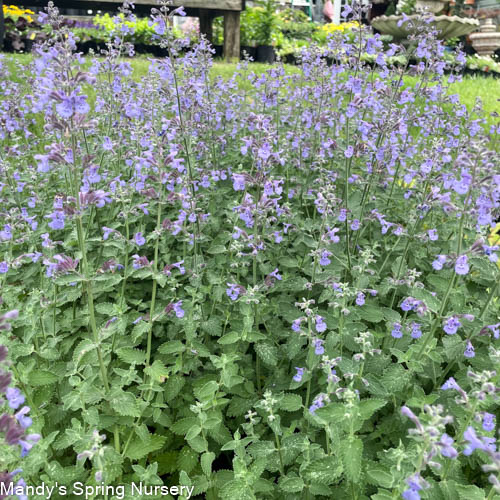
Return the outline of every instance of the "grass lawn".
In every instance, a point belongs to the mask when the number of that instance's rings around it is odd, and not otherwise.
[[[450,92],[454,94],[459,94],[461,102],[466,105],[467,109],[471,110],[475,105],[477,98],[481,99],[485,113],[488,115],[493,112],[500,112],[500,79],[489,76],[474,76],[466,75],[461,82],[453,83],[450,87]],[[221,76],[226,79],[231,77],[236,70],[237,64],[226,63],[216,59],[213,68],[212,73],[214,77]],[[32,60],[31,54],[5,54],[5,58],[10,69],[16,79],[15,63],[26,65]],[[131,61],[135,77],[139,79],[148,72],[149,58],[142,56],[132,59]],[[268,64],[256,63],[251,63],[249,69],[256,73],[261,73],[270,67]],[[288,74],[299,73],[300,69],[296,66],[289,65],[285,65],[285,70]],[[404,78],[404,82],[410,85],[416,82],[416,78],[408,76]],[[251,86],[250,82],[242,81],[240,86],[244,87]],[[490,116],[487,123],[494,124],[497,120]],[[19,81],[25,80],[23,76],[19,75]]]

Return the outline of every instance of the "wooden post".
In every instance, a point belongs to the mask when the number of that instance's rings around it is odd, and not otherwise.
[[[213,14],[209,10],[205,9],[200,9],[199,11],[200,33],[205,35],[208,40],[212,43],[213,37]]]
[[[227,61],[235,60],[239,60],[240,54],[240,11],[224,11],[224,56]]]
[[[3,0],[0,0],[0,49],[2,49],[4,40],[5,30],[4,22],[3,7]]]

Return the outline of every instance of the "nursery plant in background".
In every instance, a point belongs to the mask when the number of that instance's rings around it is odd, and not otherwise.
[[[36,48],[33,63],[10,72],[0,59],[0,315],[19,309],[19,317],[10,314],[11,332],[0,331],[13,371],[10,398],[28,400],[33,427],[42,437],[26,458],[2,464],[9,474],[19,467],[27,484],[105,486],[136,484],[192,487],[192,497],[213,499],[313,499],[497,500],[499,496],[498,413],[500,330],[498,217],[500,208],[498,125],[488,126],[479,102],[470,113],[444,82],[444,48],[427,24],[420,24],[408,49],[392,44],[385,50],[380,36],[370,36],[362,26],[329,38],[325,49],[313,45],[302,52],[300,72],[289,76],[279,64],[256,76],[245,62],[229,80],[209,78],[213,48],[204,40],[192,47],[170,30],[172,12],[163,7],[152,12],[153,39],[169,56],[150,60],[149,72],[138,82],[123,55],[131,53],[133,13],[126,7],[101,58],[78,56],[74,36],[51,4],[39,18],[55,35]],[[344,21],[361,20],[361,11],[343,8]],[[402,85],[405,70],[415,75],[415,86]],[[387,66],[394,56],[406,61],[400,68]],[[371,66],[360,55],[375,56]],[[125,499],[139,498],[128,488]]]
[[[273,63],[275,59],[275,50],[272,44],[273,42],[273,33],[277,23],[276,5],[274,0],[259,0],[258,4],[260,8],[255,11],[257,19],[256,30],[255,37],[256,35],[257,47],[256,60],[259,62],[264,62]]]

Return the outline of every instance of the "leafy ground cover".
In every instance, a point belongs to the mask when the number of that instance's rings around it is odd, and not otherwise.
[[[55,487],[53,498],[78,497],[82,487],[90,498],[324,499],[493,500],[500,498],[497,429],[500,355],[499,244],[500,177],[498,151],[499,126],[476,104],[464,105],[453,91],[455,77],[444,77],[443,48],[424,24],[408,49],[391,46],[386,52],[377,37],[332,36],[327,55],[312,48],[304,53],[301,68],[214,65],[204,41],[185,54],[182,41],[170,34],[166,9],[153,13],[158,36],[172,57],[155,60],[123,60],[128,48],[117,32],[106,56],[88,61],[74,54],[75,42],[52,8],[39,21],[51,24],[56,33],[18,68],[13,59],[2,59],[0,95],[0,307],[2,412],[0,430],[6,436],[0,450],[0,485],[21,499],[31,486]],[[419,60],[411,78],[384,62],[408,50]],[[355,55],[365,51],[376,53],[376,72]],[[149,488],[140,494],[132,483]],[[468,92],[479,92],[466,80]]]

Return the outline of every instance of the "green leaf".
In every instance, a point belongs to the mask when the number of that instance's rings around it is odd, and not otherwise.
[[[383,407],[387,402],[381,399],[377,399],[373,398],[374,399],[368,399],[360,401],[358,405],[359,411],[360,416],[363,421],[368,419],[379,409]]]
[[[380,322],[384,320],[384,316],[383,311],[379,307],[371,305],[364,305],[364,306],[357,308],[356,311],[362,319],[374,323]]]
[[[193,426],[186,432],[185,439],[188,440],[188,441],[193,439],[200,434],[201,430],[201,427],[197,424]]]
[[[474,485],[469,485],[455,484],[455,488],[460,496],[460,500],[484,500],[486,495],[484,490]]]
[[[163,382],[169,375],[169,371],[161,361],[155,360],[152,365],[146,368],[145,371],[152,379],[159,382]]]
[[[199,455],[193,450],[189,446],[184,446],[179,453],[177,460],[177,466],[178,470],[183,470],[189,474],[196,466],[199,462]]]
[[[353,437],[342,440],[339,444],[346,477],[353,482],[357,482],[359,479],[361,471],[361,466],[363,447],[363,442],[358,437]]]
[[[198,423],[198,419],[195,417],[186,417],[188,418],[183,418],[175,422],[170,429],[174,434],[181,435],[185,435],[190,428]]]
[[[394,481],[392,474],[388,471],[381,468],[371,469],[366,471],[367,478],[372,484],[381,486],[387,488],[391,488]]]
[[[207,251],[207,253],[212,254],[219,254],[226,253],[227,249],[226,246],[222,245],[212,245]]]
[[[279,486],[281,490],[287,493],[297,493],[302,491],[305,485],[303,480],[299,477],[288,477],[286,476],[281,478],[279,482]]]
[[[219,493],[222,500],[226,499],[231,500],[255,500],[256,498],[253,494],[251,490],[245,481],[241,479],[234,479],[224,484]]]
[[[179,340],[173,340],[167,342],[163,344],[158,348],[158,352],[162,354],[171,354],[175,353],[184,352],[186,348],[186,346]]]
[[[292,412],[298,410],[303,407],[302,399],[299,395],[295,394],[285,394],[279,403],[279,407],[284,410]]]
[[[28,384],[35,387],[49,385],[59,381],[59,377],[51,372],[44,370],[34,370],[29,373],[28,378]]]
[[[258,355],[263,362],[267,365],[272,366],[276,366],[278,362],[277,350],[276,347],[269,343],[262,342],[255,344],[255,349]]]
[[[328,485],[336,482],[342,473],[342,465],[337,458],[332,456],[332,457],[323,458],[312,462],[306,465],[301,473],[302,477],[310,484],[318,483]]]
[[[229,345],[238,342],[241,338],[241,334],[237,332],[229,332],[217,340],[217,343],[224,345]]]
[[[196,388],[194,392],[197,399],[203,402],[209,401],[213,398],[217,391],[218,391],[219,387],[218,383],[212,380],[208,382],[201,387],[200,388]]]
[[[212,473],[212,464],[215,459],[215,453],[211,452],[205,452],[201,457],[201,466],[204,473],[207,477],[210,477]]]
[[[140,412],[136,402],[136,396],[130,392],[127,392],[117,388],[109,394],[109,405],[120,415],[125,416],[140,417]]]
[[[165,383],[165,398],[167,402],[168,402],[176,398],[179,393],[184,386],[186,382],[185,377],[178,375],[174,375],[169,377]]]
[[[166,436],[152,435],[150,442],[146,445],[142,440],[138,439],[133,440],[129,446],[125,455],[132,460],[139,460],[149,454],[162,448],[166,440]]]
[[[116,352],[119,358],[124,362],[132,364],[144,364],[146,359],[146,354],[144,351],[130,347],[124,347],[117,350]]]

